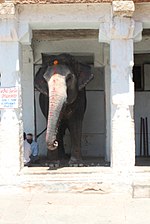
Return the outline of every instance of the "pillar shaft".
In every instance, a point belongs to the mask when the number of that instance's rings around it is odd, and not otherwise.
[[[3,18],[0,22],[0,53],[0,86],[2,91],[6,89],[7,93],[2,97],[5,98],[5,104],[3,108],[1,104],[0,113],[0,174],[5,176],[13,174],[17,174],[23,165],[23,132],[22,111],[21,78],[21,74],[23,70],[22,49],[22,44],[31,44],[31,30],[29,25],[23,21],[19,22],[18,13],[12,1],[9,1],[1,5],[0,16]],[[17,94],[15,106],[10,107],[12,102],[11,97],[11,92],[14,88]]]
[[[133,1],[112,1],[112,16],[109,22],[104,23],[100,24],[99,37],[100,42],[108,43],[110,47],[110,77],[108,77],[108,64],[105,62],[105,71],[107,74],[105,74],[105,88],[111,88],[105,90],[106,110],[107,108],[106,115],[107,120],[106,133],[106,147],[107,145],[106,157],[108,160],[110,156],[111,166],[116,172],[130,172],[134,166],[135,162],[135,148],[134,125],[133,111],[134,103],[134,84],[132,79],[133,57],[134,52],[133,45],[133,40],[139,41],[141,40],[142,24],[140,23],[136,23],[132,18],[135,9]],[[108,155],[108,147],[110,147],[109,151],[111,155]]]
[[[23,156],[22,155],[22,144],[23,140],[22,138],[23,134],[22,123],[22,115],[21,94],[20,81],[20,77],[21,49],[19,42],[15,41],[13,42],[0,42],[0,52],[1,52],[0,56],[1,90],[5,90],[5,89],[9,91],[10,89],[15,87],[17,90],[17,97],[15,97],[17,100],[17,106],[11,108],[10,100],[11,96],[10,97],[11,93],[7,93],[5,97],[3,94],[3,98],[8,102],[8,109],[5,104],[3,109],[1,107],[0,122],[0,173],[4,174],[7,173],[11,173],[15,174],[20,170],[22,163]]]
[[[110,111],[111,106],[110,103],[110,90],[111,92],[110,86],[111,80],[110,71],[110,67],[109,50],[110,52],[109,46],[105,44],[104,47],[104,56],[105,74],[104,78],[105,77],[105,108],[106,116],[105,114],[106,120],[106,145],[105,149],[106,151],[105,156],[105,160],[109,162],[110,162],[110,152],[111,144],[110,140],[111,132]]]
[[[119,170],[125,170],[130,169],[134,166],[135,158],[135,152],[134,123],[133,116],[134,94],[134,84],[132,80],[133,53],[133,39],[115,39],[110,41],[110,58],[111,80],[111,128],[112,128],[111,133],[111,166]]]

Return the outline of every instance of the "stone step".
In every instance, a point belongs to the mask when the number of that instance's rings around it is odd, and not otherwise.
[[[137,185],[138,184],[134,185],[133,186],[133,198],[150,198],[150,184],[148,185],[144,185],[144,182],[143,184]]]

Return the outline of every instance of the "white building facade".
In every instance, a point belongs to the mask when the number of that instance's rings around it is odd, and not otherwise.
[[[149,37],[142,43],[142,33],[143,29],[150,30],[150,3],[135,3],[132,1],[118,1],[95,3],[87,2],[83,4],[72,3],[60,4],[50,2],[46,4],[21,4],[21,1],[16,3],[10,1],[6,1],[0,4],[0,78],[1,98],[5,98],[2,94],[6,92],[7,98],[12,98],[7,91],[17,91],[14,97],[15,105],[11,105],[10,101],[3,105],[1,99],[0,120],[0,173],[17,174],[23,167],[23,131],[35,133],[41,131],[45,128],[46,122],[38,109],[35,116],[35,98],[39,95],[34,90],[34,72],[36,65],[41,63],[41,53],[60,53],[65,52],[70,53],[76,56],[91,57],[95,68],[99,68],[100,74],[103,78],[99,81],[99,86],[97,87],[97,82],[89,84],[87,88],[87,94],[90,102],[95,97],[94,92],[96,90],[96,105],[90,104],[93,108],[97,107],[96,111],[94,115],[97,119],[90,124],[88,122],[91,114],[86,114],[83,135],[84,153],[88,155],[105,157],[105,160],[110,162],[110,168],[113,173],[124,173],[128,174],[133,172],[135,164],[135,136],[139,135],[135,131],[135,120],[134,116],[135,94],[132,70],[134,63],[134,53],[150,53]],[[58,36],[44,39],[44,37],[35,35],[36,33],[61,31],[66,32],[72,30],[74,33],[75,37],[61,39],[58,32]],[[97,36],[87,36],[82,38],[75,35],[79,31],[96,31]],[[97,143],[101,151],[96,151],[92,154],[89,147],[86,152],[86,141],[91,142],[93,149]],[[44,151],[45,149],[44,135],[39,142]],[[37,119],[42,119],[38,123]],[[99,80],[99,74],[96,79]],[[35,119],[37,123],[35,128]]]

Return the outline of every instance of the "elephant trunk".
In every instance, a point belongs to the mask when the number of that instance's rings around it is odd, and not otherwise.
[[[66,90],[66,86],[65,77],[58,74],[54,74],[50,79],[48,82],[49,94],[49,105],[48,120],[47,127],[46,140],[47,146],[49,150],[53,150],[57,149],[58,145],[58,141],[56,138],[57,133],[58,129],[59,121],[60,121],[61,113],[65,100],[66,102],[67,95]]]

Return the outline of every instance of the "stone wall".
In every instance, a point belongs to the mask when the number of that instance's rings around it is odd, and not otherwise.
[[[12,2],[15,4],[66,4],[81,3],[110,3],[113,1],[111,0],[13,0]],[[135,0],[132,2],[139,3],[146,2],[150,2],[150,0]],[[0,0],[0,3],[7,2],[4,0]]]
[[[66,4],[81,3],[109,3],[113,1],[111,0],[14,0],[14,3],[17,4],[39,4],[37,3],[42,4]]]

